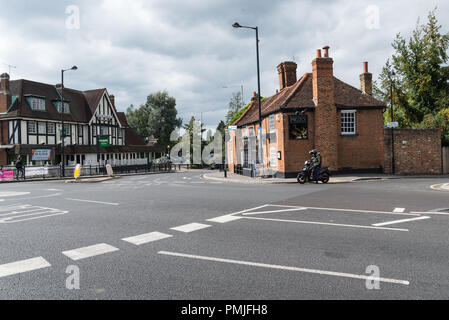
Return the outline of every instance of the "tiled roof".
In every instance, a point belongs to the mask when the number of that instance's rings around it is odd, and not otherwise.
[[[263,117],[278,111],[283,110],[302,108],[315,108],[315,104],[313,100],[313,74],[307,73],[300,79],[294,85],[287,87],[274,95],[265,99],[262,103],[261,113]],[[360,108],[367,107],[385,107],[384,103],[372,97],[334,77],[334,84],[335,88],[334,93],[334,100],[337,107],[355,107]],[[255,100],[242,116],[233,123],[233,125],[242,126],[259,121],[258,110],[258,104]]]
[[[57,110],[53,102],[60,101],[61,98],[56,86],[22,79],[18,80],[10,81],[10,87],[11,95],[16,97],[14,103],[7,114],[1,116],[4,117],[17,117],[15,116],[61,121],[61,115]],[[70,114],[64,114],[64,121],[88,123],[92,117],[95,101],[98,104],[100,98],[105,89],[93,90],[84,92],[75,90],[68,88],[64,88],[64,100],[70,102]],[[28,96],[32,96],[45,97],[45,101],[46,111],[41,111],[32,110],[26,98]]]
[[[94,114],[99,103],[103,95],[106,90],[105,88],[101,89],[96,89],[92,90],[84,91],[84,94],[88,103],[90,110],[91,110],[92,114]]]
[[[126,114],[123,112],[117,112],[117,116],[119,120],[120,124],[121,122],[122,127],[129,127],[129,125],[127,121]]]

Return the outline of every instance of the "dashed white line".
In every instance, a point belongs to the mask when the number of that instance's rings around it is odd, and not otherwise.
[[[203,224],[197,223],[190,223],[192,224],[188,224],[177,227],[171,228],[172,230],[188,233],[199,230],[204,229],[210,227],[210,225]]]
[[[350,228],[371,229],[394,231],[408,232],[409,230],[408,229],[386,228],[378,227],[374,226],[352,225],[346,224],[324,223],[324,222],[302,221],[293,220],[279,219],[260,218],[250,217],[243,217],[243,219],[255,220],[268,221],[282,222],[295,223],[302,224],[323,225],[327,226],[346,227]]]
[[[405,212],[406,209],[404,208],[395,208],[393,212],[396,213],[401,213]]]
[[[42,257],[35,258],[19,261],[11,263],[0,265],[0,278],[16,274],[23,273],[39,269],[46,268],[51,266],[49,262]]]
[[[136,236],[125,238],[121,240],[131,243],[135,245],[140,245],[156,241],[161,240],[172,237],[172,235],[162,233],[158,232],[151,232],[153,233],[144,234]]]
[[[119,249],[107,244],[104,243],[91,246],[76,249],[62,252],[62,254],[63,254],[73,260],[76,261],[96,256],[108,253],[114,252],[119,250]]]
[[[208,219],[207,221],[213,222],[220,223],[224,224],[225,223],[242,219],[242,217],[238,217],[231,215],[223,215],[225,216],[215,217],[217,218]]]
[[[356,279],[365,280],[373,280],[372,276],[353,274],[313,269],[311,269],[294,267],[253,262],[237,260],[218,258],[186,254],[171,252],[161,251],[157,254],[163,255],[179,257],[200,260],[216,262],[249,266],[264,268],[274,269],[306,273],[323,275],[339,277]],[[409,285],[409,281],[387,278],[378,278],[377,280],[381,282],[405,285]]]
[[[85,202],[89,203],[104,204],[108,205],[119,206],[119,203],[114,203],[98,201],[88,200],[78,199],[66,198],[66,200],[72,201]]]
[[[430,219],[430,217],[426,216],[422,216],[424,217],[421,217],[409,219],[395,220],[396,221],[385,222],[381,223],[373,224],[373,226],[378,227],[389,225],[397,224],[401,223],[417,221],[422,220]]]

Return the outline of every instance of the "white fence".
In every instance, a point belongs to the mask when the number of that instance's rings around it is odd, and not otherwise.
[[[443,147],[442,151],[443,159],[443,173],[445,174],[449,174],[449,147]]]

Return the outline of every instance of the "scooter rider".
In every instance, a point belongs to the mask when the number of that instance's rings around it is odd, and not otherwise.
[[[318,181],[320,171],[321,169],[322,162],[322,158],[320,154],[317,150],[313,150],[308,153],[312,155],[312,157],[311,162],[312,160],[314,178],[317,184],[319,183],[319,179]]]

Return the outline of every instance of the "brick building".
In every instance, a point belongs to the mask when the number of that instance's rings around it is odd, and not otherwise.
[[[42,149],[51,150],[51,160],[44,162],[48,164],[59,164],[61,160],[62,133],[64,132],[64,160],[66,165],[89,164],[95,165],[109,163],[113,165],[122,165],[145,164],[153,158],[161,156],[163,149],[155,143],[147,144],[127,123],[125,114],[116,111],[114,95],[109,95],[106,88],[84,91],[64,88],[64,102],[62,108],[61,97],[61,86],[41,83],[23,79],[11,81],[8,74],[4,73],[0,77],[0,165],[13,164],[18,155],[22,158],[22,162],[28,165],[41,164],[32,160],[33,151]],[[64,119],[64,129],[61,128],[61,112]]]
[[[230,171],[242,168],[246,173],[264,158],[264,167],[278,177],[294,177],[300,170],[305,160],[310,157],[308,152],[313,149],[319,150],[323,157],[323,166],[329,166],[332,171],[359,170],[383,171],[384,163],[384,132],[383,117],[384,103],[372,97],[372,74],[368,72],[368,63],[364,62],[364,72],[360,75],[361,89],[354,88],[335,77],[333,73],[333,60],[329,55],[329,47],[323,47],[324,53],[317,49],[317,57],[312,62],[312,73],[306,73],[297,81],[297,65],[293,62],[283,62],[277,68],[280,90],[274,95],[264,99],[261,106],[262,116],[262,127],[266,135],[262,134],[262,139],[256,137],[259,125],[258,102],[256,98],[241,117],[232,124],[237,130],[230,130],[227,145],[227,157]]]

